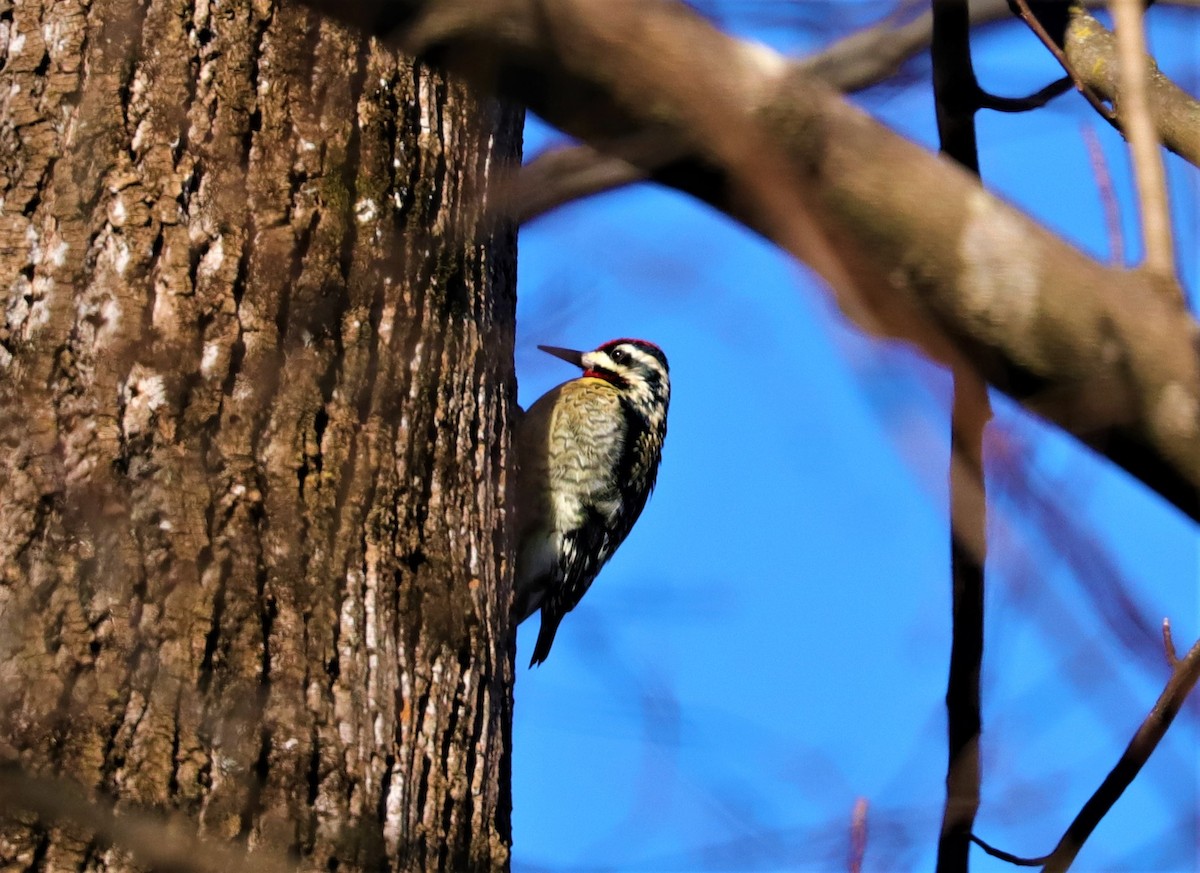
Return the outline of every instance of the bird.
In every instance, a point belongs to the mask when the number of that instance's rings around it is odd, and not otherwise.
[[[518,625],[540,609],[540,628],[529,667],[545,662],[563,617],[576,607],[608,560],[625,539],[644,508],[656,482],[666,432],[670,393],[669,366],[664,352],[655,344],[641,339],[613,339],[588,352],[542,345],[537,348],[581,368],[583,374],[546,392],[523,414],[516,428],[518,467],[516,478],[516,546],[513,617]]]

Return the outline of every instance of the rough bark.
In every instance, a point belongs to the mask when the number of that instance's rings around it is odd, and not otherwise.
[[[0,0],[0,287],[5,295],[0,364],[0,757],[32,776],[67,779],[118,811],[167,810],[193,833],[267,854],[285,853],[308,869],[506,869],[512,662],[504,501],[512,379],[515,233],[503,226],[479,236],[475,226],[492,175],[519,157],[520,111],[474,98],[461,84],[294,4],[190,0]],[[0,869],[126,869],[138,847],[110,846],[81,823],[45,823],[8,792],[1,800]]]
[[[1066,56],[1079,76],[1104,99],[1112,103],[1119,122],[1124,125],[1118,60],[1115,36],[1083,8],[1072,5],[1063,47]],[[1166,147],[1196,166],[1200,166],[1200,101],[1185,91],[1161,73],[1151,57],[1146,59],[1149,82],[1147,93],[1159,137]]]

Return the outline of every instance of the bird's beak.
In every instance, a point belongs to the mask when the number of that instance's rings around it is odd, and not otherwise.
[[[538,348],[547,353],[570,363],[582,369],[587,369],[583,361],[583,352],[564,348],[543,345],[539,345]]]

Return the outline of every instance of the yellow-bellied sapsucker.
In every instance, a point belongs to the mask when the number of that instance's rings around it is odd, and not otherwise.
[[[605,563],[625,538],[645,506],[655,482],[666,432],[670,389],[668,364],[664,352],[651,342],[617,338],[588,353],[539,345],[540,349],[582,368],[584,374],[551,390],[536,401],[521,420],[516,434],[520,467],[517,479],[517,540],[514,616],[518,624],[541,608],[541,626],[530,667],[546,660],[562,617],[577,605]]]

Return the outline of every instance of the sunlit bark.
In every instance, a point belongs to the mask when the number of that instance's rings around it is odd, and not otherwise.
[[[6,8],[7,41],[0,45],[0,286],[6,295],[0,361],[0,753],[28,775],[68,779],[101,803],[180,814],[189,832],[316,867],[502,869],[507,867],[511,680],[504,501],[511,401],[515,234],[504,226],[479,235],[476,224],[492,176],[519,156],[520,112],[474,96],[462,85],[296,5],[191,3],[184,0],[35,0]],[[7,869],[126,869],[138,847],[111,848],[82,822],[49,825],[27,813],[0,826],[0,867]]]

